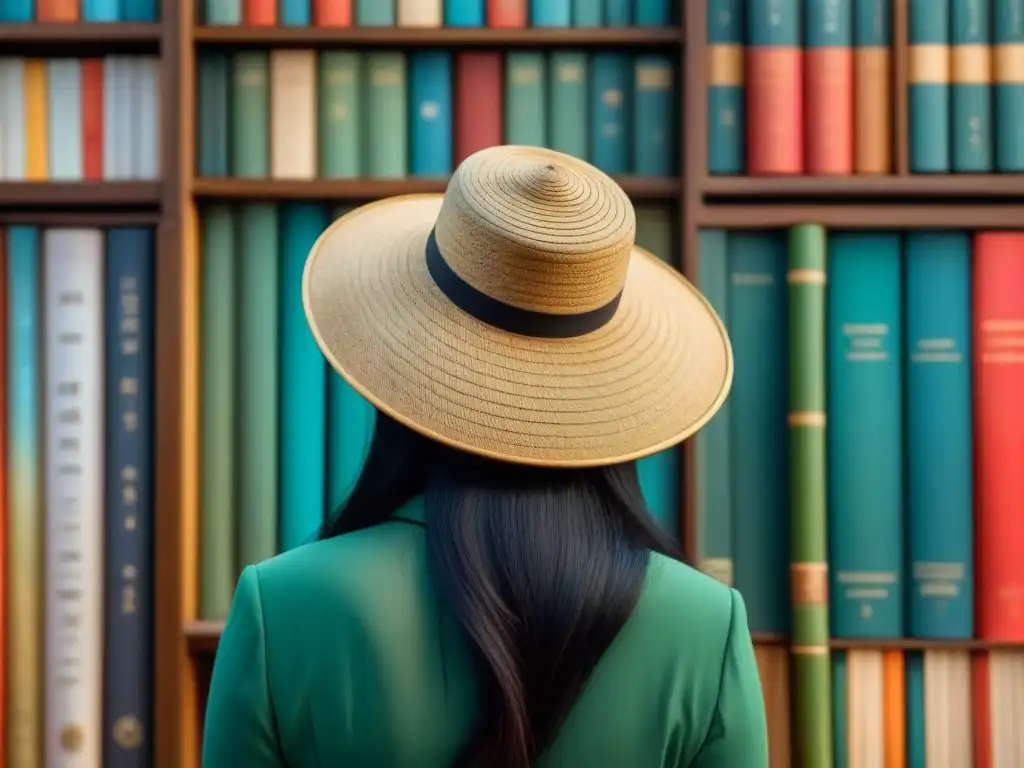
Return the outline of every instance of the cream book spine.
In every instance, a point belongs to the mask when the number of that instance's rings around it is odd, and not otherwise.
[[[270,53],[271,149],[271,177],[277,179],[314,179],[317,175],[317,141],[316,56],[313,50],[275,50]]]
[[[441,27],[443,23],[443,15],[442,0],[397,0],[397,22],[399,27]]]

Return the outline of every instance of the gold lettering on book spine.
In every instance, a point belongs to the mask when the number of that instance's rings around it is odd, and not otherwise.
[[[794,606],[803,606],[826,605],[828,600],[828,568],[826,563],[793,563],[791,567],[791,596]]]

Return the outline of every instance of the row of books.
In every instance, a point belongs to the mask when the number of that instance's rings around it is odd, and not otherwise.
[[[206,24],[213,25],[290,26],[348,27],[352,25],[366,27],[451,27],[468,28],[489,26],[493,28],[554,27],[619,27],[630,26],[663,27],[671,24],[671,3],[667,0],[282,0],[279,7],[274,0],[202,0],[200,13]]]
[[[199,176],[296,179],[374,177],[447,177],[462,159],[480,149],[499,144],[547,146],[589,161],[609,173],[667,177],[676,174],[676,106],[674,66],[670,58],[657,54],[602,53],[591,56],[580,51],[528,52],[426,51],[413,53],[285,50],[200,55],[197,80],[197,168]]]
[[[311,246],[338,211],[321,204],[252,204],[235,207],[213,206],[202,210],[200,223],[201,473],[200,613],[203,618],[225,617],[240,568],[311,540],[326,515],[336,510],[347,496],[361,468],[372,430],[373,408],[327,367],[306,325],[301,304],[301,274]],[[678,452],[673,449],[641,461],[641,480],[651,512],[673,536],[679,536]],[[673,254],[674,224],[667,208],[641,207],[638,211],[638,243],[658,255]]]
[[[821,702],[827,718],[826,732],[816,734],[825,744],[829,761],[812,763],[840,768],[878,768],[885,766],[972,768],[1018,768],[1024,764],[1024,697],[1024,650],[995,650],[984,653],[942,649],[919,651],[860,649],[831,653],[831,697]],[[792,740],[807,724],[794,719],[790,710],[791,685],[789,647],[760,645],[755,649],[768,721],[770,768],[804,765],[794,753]]]
[[[159,17],[159,0],[38,0],[0,0],[0,24],[9,24],[39,22],[43,23],[110,22],[157,22]]]
[[[0,58],[0,181],[156,180],[159,176],[160,130],[160,66],[157,57],[110,56],[102,58],[54,58],[50,59]]]
[[[5,597],[0,618],[0,678],[6,680],[0,736],[10,766],[83,765],[117,768],[151,764],[153,568],[152,536],[153,424],[154,235],[149,228],[39,230],[34,227],[14,226],[0,233],[0,337],[6,347],[0,361],[3,407],[0,411],[0,435],[7,447],[0,469],[0,531],[6,535],[6,546],[0,546],[0,579]]]
[[[893,0],[702,0],[707,2],[708,86],[708,169],[711,174],[790,175],[886,174],[892,172]],[[896,44],[908,46],[907,82],[896,85],[907,89],[909,166],[912,173],[1012,173],[1024,171],[1024,134],[1020,117],[1024,110],[1024,11],[1020,0],[913,0],[909,3],[908,38]]]
[[[746,598],[752,631],[788,633],[791,614],[790,566],[827,533],[828,609],[832,637],[1024,640],[1023,486],[1018,472],[1024,461],[1024,232],[913,231],[909,232],[829,232],[807,225],[782,232],[704,230],[699,235],[698,282],[729,327],[735,356],[735,377],[729,402],[697,437],[697,546],[704,569],[737,586]],[[814,444],[784,449],[795,429],[826,431]],[[812,306],[798,293],[798,278],[822,291]],[[826,264],[820,271],[791,265],[801,259]],[[794,405],[796,397],[813,400],[813,407]]]

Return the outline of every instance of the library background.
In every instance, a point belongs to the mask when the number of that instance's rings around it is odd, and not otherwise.
[[[479,148],[501,143],[550,146],[588,160],[616,177],[636,203],[638,243],[682,269],[712,301],[732,332],[737,372],[728,405],[696,439],[641,463],[643,489],[652,511],[696,565],[740,590],[746,598],[768,712],[772,768],[1024,768],[1024,15],[1022,0],[197,0],[0,0],[0,537],[0,679],[0,766],[198,767],[205,694],[222,624],[240,567],[302,543],[349,491],[368,439],[370,408],[324,365],[304,324],[298,286],[307,249],[332,218],[362,202],[407,192],[442,192],[453,166]]]

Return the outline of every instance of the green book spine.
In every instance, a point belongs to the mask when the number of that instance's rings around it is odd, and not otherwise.
[[[235,517],[236,459],[234,447],[235,423],[235,366],[223,362],[232,360],[235,352],[236,283],[234,226],[231,209],[216,205],[205,210],[202,215],[200,243],[201,253],[201,467],[200,614],[204,619],[223,619],[227,616],[238,573],[236,565]]]
[[[825,382],[826,374],[826,236],[823,228],[816,225],[798,225],[790,231],[787,281],[789,286],[789,425],[791,508],[791,561],[792,651],[794,659],[794,720],[801,725],[794,733],[795,763],[804,768],[830,768],[833,764],[832,713],[829,643],[826,516]]]
[[[588,109],[587,89],[588,61],[585,53],[572,51],[558,51],[550,54],[549,73],[551,84],[549,92],[550,102],[549,114],[550,118],[550,147],[583,160],[588,160],[587,144],[588,125],[587,121]]]
[[[504,132],[507,145],[547,146],[546,128],[547,124],[545,62],[544,55],[539,52],[522,52],[512,51],[506,55],[505,122]]]
[[[361,58],[358,53],[345,51],[324,51],[319,58],[319,90],[319,175],[324,178],[353,178],[360,176],[361,117],[359,110],[361,95]]]
[[[269,174],[269,117],[268,56],[265,51],[243,51],[235,54],[232,60],[231,121],[231,176],[245,178],[266,178]]]
[[[236,378],[238,473],[237,495],[239,515],[239,559],[241,567],[277,555],[278,444],[279,302],[278,225],[276,208],[270,204],[251,204],[242,207],[239,225],[240,261],[238,268],[239,301],[238,352]]]
[[[376,178],[401,178],[407,174],[407,107],[406,62],[403,54],[392,52],[374,52],[367,54],[368,94],[367,102],[368,176]]]
[[[228,104],[230,92],[228,56],[220,54],[203,54],[197,58],[196,67],[197,88],[195,128],[196,132],[196,171],[199,176],[210,177],[223,177],[229,175],[229,127]]]

